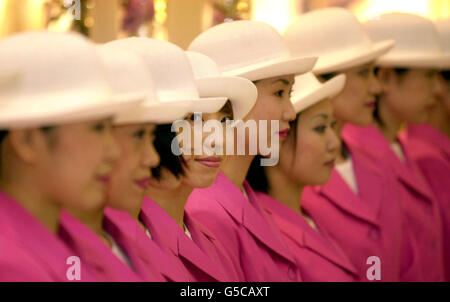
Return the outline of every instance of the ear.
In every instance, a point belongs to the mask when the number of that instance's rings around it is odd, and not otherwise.
[[[383,92],[385,92],[389,90],[390,86],[395,75],[392,69],[388,68],[380,67],[376,75],[382,88]]]
[[[15,152],[20,159],[29,164],[33,164],[37,162],[40,154],[44,151],[48,149],[45,139],[42,132],[37,129],[22,129],[18,130],[11,130],[9,135],[9,139],[12,147]]]

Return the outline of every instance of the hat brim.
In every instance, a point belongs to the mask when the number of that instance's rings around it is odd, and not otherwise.
[[[300,91],[301,92],[296,93],[291,97],[291,101],[293,104],[296,114],[316,104],[325,99],[334,97],[341,92],[344,87],[346,81],[346,77],[344,74],[340,74],[327,81],[311,91],[305,93]]]
[[[166,124],[171,123],[175,121],[184,119],[189,112],[191,107],[189,103],[183,102],[154,102],[144,103],[140,104],[128,112],[123,113],[114,120],[114,125],[137,124],[143,123]]]
[[[437,55],[416,55],[414,56],[406,54],[392,56],[388,54],[377,61],[377,65],[383,67],[392,67],[415,68],[432,68],[443,69],[450,68],[450,55],[443,55],[445,54]]]
[[[216,96],[225,97],[232,102],[233,113],[233,119],[236,120],[242,119],[249,113],[256,103],[258,92],[254,84],[250,81],[244,78],[228,76],[219,76],[215,77],[205,77],[196,79],[196,83],[201,97],[212,97]]]
[[[289,58],[275,59],[237,69],[227,71],[223,71],[223,75],[228,76],[236,76],[245,78],[251,81],[253,81],[275,77],[279,76],[295,74],[294,75],[302,74],[312,70],[313,67],[317,60],[317,57],[291,57]]]
[[[317,75],[340,71],[375,61],[380,57],[385,54],[393,48],[395,41],[393,40],[385,40],[379,42],[373,43],[373,48],[369,50],[360,53],[360,54],[345,58],[342,54],[338,54],[334,57],[326,59],[325,57],[320,57],[312,72]]]
[[[92,120],[110,117],[114,117],[119,112],[130,109],[144,100],[140,97],[134,97],[124,98],[119,102],[111,95],[102,97],[101,101],[99,96],[91,96],[90,99],[98,99],[94,102],[84,100],[79,102],[71,101],[63,101],[71,96],[77,97],[77,91],[73,92],[49,96],[45,106],[35,107],[30,107],[29,104],[34,102],[15,101],[9,108],[4,108],[0,114],[0,128],[5,129],[30,128],[40,127],[44,126],[61,125],[74,123]],[[44,95],[39,97],[45,99]]]
[[[193,100],[190,101],[191,105],[190,106],[191,110],[189,112],[213,113],[219,112],[223,107],[227,101],[228,99],[225,97],[200,97],[199,99]]]

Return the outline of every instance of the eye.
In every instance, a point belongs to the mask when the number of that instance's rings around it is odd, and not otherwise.
[[[98,132],[103,132],[106,128],[107,127],[106,122],[98,122],[100,123],[96,123],[93,127],[94,130]]]
[[[134,132],[133,136],[137,138],[141,139],[143,138],[145,134],[145,130],[144,129],[140,129],[142,130],[139,130],[135,132]]]
[[[282,98],[284,94],[284,90],[280,90],[274,93],[274,95],[278,97]]]
[[[432,78],[438,73],[436,71],[429,71],[426,73],[426,77],[428,78]]]
[[[315,131],[322,134],[323,133],[325,132],[326,128],[326,126],[325,125],[322,125],[315,127],[314,130]]]
[[[368,77],[370,73],[370,69],[368,68],[364,69],[363,69],[358,72],[358,75],[362,77]]]

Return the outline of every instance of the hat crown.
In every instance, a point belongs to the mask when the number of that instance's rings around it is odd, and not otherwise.
[[[80,35],[74,33],[26,32],[7,37],[0,41],[0,71],[2,75],[0,81],[0,101],[28,102],[31,107],[41,105],[45,102],[53,102],[58,94],[65,93],[68,97],[72,93],[78,97],[72,95],[69,100],[74,102],[87,101],[94,101],[110,96],[111,91],[95,48],[89,41]],[[69,98],[64,99],[59,96],[60,102],[68,102]]]
[[[221,72],[225,72],[276,59],[289,57],[290,53],[281,36],[273,27],[265,23],[257,21],[246,21],[235,21],[223,23],[213,27],[207,30],[194,39],[188,49],[192,51],[200,52],[206,55],[216,62]]]
[[[381,58],[413,56],[439,55],[441,52],[438,32],[432,22],[420,16],[406,13],[388,13],[379,16],[366,22],[364,25],[372,40],[377,41],[388,39],[395,39],[395,45],[391,51]]]
[[[214,77],[222,76],[217,65],[212,59],[205,55],[197,52],[189,51],[185,51],[186,54],[191,64],[194,74],[195,78]]]
[[[446,53],[450,53],[450,19],[445,19],[447,20],[441,20],[436,22],[436,26],[439,34],[442,50],[442,51]]]
[[[159,100],[163,102],[165,101],[188,100],[199,98],[198,91],[195,84],[193,72],[187,57],[182,49],[171,43],[148,38],[126,38],[108,43],[108,45],[120,47],[138,54],[142,57],[152,75]]]
[[[97,46],[97,50],[106,70],[107,78],[115,94],[130,94],[141,93],[145,94],[148,101],[153,102],[157,101],[156,88],[155,90],[153,79],[142,58],[132,52],[109,45]]]
[[[308,56],[312,55],[319,56],[318,64],[322,61],[327,60],[329,56],[335,56],[341,52],[344,57],[350,56],[354,53],[371,49],[372,42],[361,24],[351,12],[345,9],[339,8],[327,8],[307,13],[298,18],[284,33],[284,37],[289,49],[293,55],[301,55]]]

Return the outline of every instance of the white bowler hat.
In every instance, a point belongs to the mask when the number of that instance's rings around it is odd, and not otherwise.
[[[141,56],[121,48],[109,45],[102,45],[97,47],[99,55],[107,72],[107,77],[113,90],[115,99],[120,102],[124,99],[128,99],[132,97],[142,100],[142,103],[137,104],[128,110],[123,110],[115,116],[114,125],[151,122],[157,124],[170,123],[176,120],[184,118],[189,112],[189,106],[181,102],[159,102],[152,76]]]
[[[14,35],[0,41],[0,127],[4,129],[11,128],[38,127],[56,125],[108,117],[141,100],[134,98],[125,98],[119,103],[113,101],[112,92],[94,45],[79,34],[71,33],[28,32]]]
[[[450,62],[450,19],[444,19],[446,20],[441,20],[436,22],[435,24],[437,28],[440,37],[441,47],[441,48],[444,53],[444,57],[445,55]]]
[[[202,33],[194,39],[187,50],[203,53],[215,61],[224,75],[231,76],[239,76],[254,81],[279,76],[291,74],[297,75],[310,71],[314,65],[317,59],[317,55],[311,55],[311,57],[297,56],[292,55],[287,47],[280,34],[271,26],[265,23],[256,21],[233,21],[220,24],[209,29]]]
[[[435,26],[431,21],[418,15],[403,13],[390,13],[383,14],[374,19],[370,20],[365,23],[365,27],[372,39],[377,41],[388,38],[396,41],[395,47],[388,53],[380,58],[377,62],[378,66],[425,68],[436,68],[445,66],[450,66],[450,60],[444,57],[440,44],[439,35]]]
[[[189,112],[198,112],[211,113],[218,112],[225,104],[227,100],[225,97],[200,97],[191,66],[189,60],[183,50],[174,44],[167,42],[149,38],[135,38],[130,38],[122,39],[107,43],[106,45],[122,48],[135,53],[142,57],[154,80],[157,96],[159,101],[165,103],[169,103],[175,102],[183,106],[187,106],[190,108]]]
[[[284,34],[285,40],[291,52],[296,55],[304,55],[306,56],[315,55],[319,57],[318,61],[313,70],[314,74],[321,74],[339,71],[358,66],[371,62],[390,50],[394,44],[394,40],[385,40],[377,42],[373,42],[365,31],[363,26],[351,12],[346,9],[340,8],[326,8],[307,13],[302,15],[292,24],[287,29]]]
[[[233,110],[234,120],[242,120],[251,110],[256,102],[258,94],[256,86],[250,81],[242,77],[224,76],[221,74],[217,65],[212,59],[207,56],[197,52],[186,51],[186,53],[190,61],[199,91],[201,97],[211,97],[218,96],[227,97],[231,102]]]
[[[334,97],[340,93],[344,87],[346,80],[346,76],[343,74],[338,75],[329,80],[324,83],[320,82],[312,72],[295,77],[295,83],[293,87],[293,93],[291,98],[296,114],[325,99]]]

